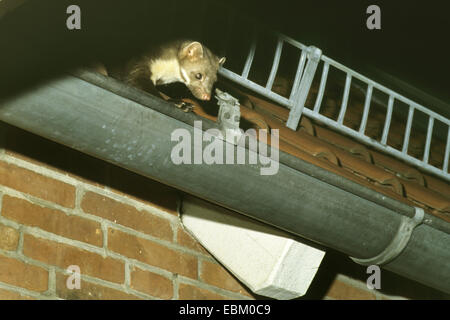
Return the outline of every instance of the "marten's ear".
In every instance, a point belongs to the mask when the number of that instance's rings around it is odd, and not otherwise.
[[[181,48],[180,52],[180,56],[181,58],[185,58],[185,57],[191,60],[195,60],[203,57],[203,48],[200,42],[192,42],[188,44]]]
[[[226,59],[226,57],[221,57],[219,60],[219,66],[221,66],[225,63]]]

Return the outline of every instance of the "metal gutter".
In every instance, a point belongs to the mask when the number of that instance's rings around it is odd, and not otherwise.
[[[279,173],[271,176],[260,176],[260,165],[174,165],[170,156],[172,148],[177,143],[171,141],[171,132],[182,127],[193,135],[193,122],[200,119],[195,115],[182,113],[167,102],[108,78],[93,73],[85,72],[74,76],[70,75],[45,83],[33,90],[0,103],[0,120],[153,179],[290,232],[325,246],[333,248],[358,259],[368,259],[376,256],[390,246],[404,220],[414,218],[415,209],[280,151]],[[383,266],[387,269],[450,294],[450,237],[449,224],[432,215],[425,215],[423,222],[411,230],[406,246],[396,258]],[[217,126],[212,122],[201,118],[204,130]]]

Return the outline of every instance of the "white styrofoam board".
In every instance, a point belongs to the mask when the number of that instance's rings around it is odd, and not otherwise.
[[[304,295],[307,291],[317,271],[326,251],[299,242],[294,237],[287,233],[275,228],[222,208],[191,197],[186,197],[182,206],[182,222],[186,228],[208,251],[253,292],[257,294],[278,299],[290,299]]]

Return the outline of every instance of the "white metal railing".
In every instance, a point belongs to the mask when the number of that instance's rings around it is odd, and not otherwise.
[[[302,114],[312,118],[377,149],[381,150],[420,168],[450,181],[450,176],[448,172],[450,148],[450,120],[399,94],[350,69],[322,54],[321,50],[313,46],[307,46],[284,35],[276,33],[277,43],[271,70],[265,87],[248,79],[256,49],[256,37],[252,43],[242,73],[238,74],[222,67],[219,71],[221,75],[242,85],[290,109],[287,125],[291,130],[296,130]],[[301,51],[294,82],[288,99],[271,90],[276,76],[284,43],[288,43]],[[346,75],[343,97],[338,119],[334,120],[319,113],[325,89],[330,67],[343,71]],[[389,99],[382,134],[381,141],[374,140],[365,134],[371,103],[372,95],[374,88],[388,95]],[[348,127],[343,124],[348,102],[352,79],[357,79],[367,85],[363,112],[361,121],[358,131]],[[410,139],[414,113],[417,109],[429,117],[423,158],[419,160],[407,154]],[[390,126],[393,113],[395,99],[402,102],[409,107],[403,144],[400,151],[387,144]],[[429,164],[430,147],[433,136],[433,129],[435,120],[442,122],[447,129],[447,140],[442,169]],[[304,108],[305,104],[319,62],[323,62],[323,66],[319,89],[313,109]]]

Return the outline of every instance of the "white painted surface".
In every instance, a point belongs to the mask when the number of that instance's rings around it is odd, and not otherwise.
[[[325,252],[314,247],[306,245],[295,240],[289,234],[236,213],[188,196],[183,202],[181,219],[186,228],[207,250],[252,291],[257,294],[278,299],[292,299],[304,295],[308,289],[324,256]]]

